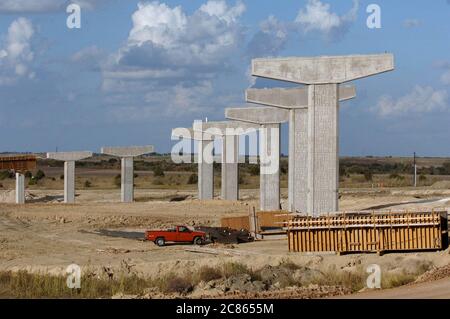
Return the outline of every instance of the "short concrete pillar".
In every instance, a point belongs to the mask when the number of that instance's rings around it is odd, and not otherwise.
[[[17,173],[16,174],[16,179],[15,198],[15,203],[18,204],[25,204],[25,178],[23,174]]]
[[[239,179],[238,164],[240,159],[239,156],[239,136],[254,131],[259,128],[259,125],[244,123],[235,121],[209,122],[195,121],[193,125],[194,133],[203,133],[210,137],[217,137],[222,138],[222,150],[221,159],[222,165],[221,198],[227,200],[239,200]]]
[[[151,144],[146,146],[117,147],[104,147],[101,149],[101,153],[119,157],[121,158],[121,201],[125,203],[129,203],[134,201],[134,157],[155,152],[154,151],[154,147]]]
[[[93,153],[88,151],[82,151],[80,152],[59,152],[47,153],[47,158],[64,161],[64,203],[71,204],[75,202],[75,161],[87,158],[92,157]]]
[[[65,162],[64,163],[64,202],[67,203],[74,203],[75,201],[75,161],[67,161]]]
[[[259,135],[260,173],[260,211],[272,211],[280,209],[280,175],[279,171],[280,167],[280,123],[286,123],[289,119],[289,111],[277,108],[259,107],[247,107],[243,108],[227,108],[224,115],[229,119],[251,123],[260,125],[259,130]]]
[[[233,135],[224,135],[222,142],[222,166],[221,195],[222,199],[227,200],[235,201],[239,199],[239,171],[238,167],[239,147],[239,136]]]
[[[125,157],[121,159],[121,202],[128,203],[133,202],[134,198],[134,161],[132,157]]]

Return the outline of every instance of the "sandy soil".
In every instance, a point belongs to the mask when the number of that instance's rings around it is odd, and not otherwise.
[[[101,190],[78,191],[77,204],[71,205],[44,201],[61,195],[61,191],[33,191],[34,202],[19,206],[8,203],[0,203],[0,270],[14,270],[25,269],[31,271],[63,274],[67,266],[72,263],[80,265],[84,269],[107,269],[114,271],[125,268],[144,275],[157,276],[170,271],[180,273],[191,267],[219,264],[229,260],[237,260],[256,268],[268,264],[275,265],[287,258],[297,263],[318,268],[326,268],[334,265],[342,269],[350,269],[356,265],[379,264],[383,270],[392,271],[401,266],[413,265],[418,261],[429,261],[438,267],[450,264],[450,256],[448,251],[377,255],[373,254],[361,255],[309,254],[289,253],[286,239],[260,241],[237,246],[233,249],[243,252],[243,256],[216,256],[185,251],[186,245],[172,245],[161,248],[140,239],[146,229],[171,226],[178,224],[219,226],[221,217],[246,214],[250,206],[257,205],[257,190],[246,190],[242,192],[243,201],[231,202],[216,200],[201,202],[194,199],[195,193],[191,191],[136,190],[136,198],[140,201],[130,204],[119,203],[119,190]],[[428,192],[407,190],[403,191],[349,191],[343,193],[340,202],[342,210],[359,210],[381,205],[395,204],[394,209],[433,208],[446,206],[450,200],[449,190]],[[106,236],[101,230],[118,230],[134,234],[136,238]],[[170,196],[188,195],[193,197],[181,202],[169,202]],[[4,190],[0,195],[4,199],[8,197]]]

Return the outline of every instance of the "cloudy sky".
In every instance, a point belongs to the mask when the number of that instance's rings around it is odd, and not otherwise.
[[[284,85],[275,81],[253,79],[249,74],[250,60],[255,57],[363,54],[390,52],[395,53],[396,71],[355,82],[358,98],[342,104],[340,122],[341,133],[340,140],[341,155],[409,155],[414,151],[423,156],[450,156],[450,0],[425,1],[289,0],[277,1],[269,0],[225,1],[221,0],[157,1],[113,0],[0,0],[0,151],[33,151],[72,150],[97,150],[104,145],[129,145],[154,144],[159,152],[169,152],[174,142],[169,139],[172,127],[191,126],[194,119],[223,120],[224,108],[244,104],[244,90],[249,87],[272,87]],[[81,4],[81,29],[67,29],[67,6],[71,2]],[[381,6],[381,29],[369,29],[366,24],[368,14],[365,9],[371,2]],[[283,127],[282,152],[287,153],[287,129]]]

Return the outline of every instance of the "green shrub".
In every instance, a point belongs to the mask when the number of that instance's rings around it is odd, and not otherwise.
[[[198,175],[194,173],[195,174],[191,174],[187,182],[187,184],[197,184],[198,182]]]
[[[249,169],[249,173],[253,176],[259,176],[260,174],[260,167],[257,165],[250,165]]]
[[[155,178],[154,180],[153,178],[152,184],[155,185],[164,185],[164,181],[163,178]]]
[[[121,187],[121,174],[119,174],[114,177],[114,181],[113,181],[115,186],[117,187]]]
[[[34,177],[35,177],[36,180],[40,180],[44,178],[45,178],[45,174],[42,170],[38,170]]]
[[[161,166],[158,165],[153,168],[153,173],[155,177],[163,177],[165,176],[164,171]]]
[[[198,281],[202,281],[207,282],[218,279],[220,279],[222,276],[220,269],[211,267],[209,266],[204,266],[199,269],[197,274],[198,278]]]
[[[187,293],[193,290],[193,286],[191,281],[188,278],[175,276],[167,279],[164,291],[170,293],[176,293],[174,292],[181,293]]]
[[[13,178],[14,176],[13,172],[8,170],[4,170],[0,172],[0,180],[3,180],[7,178]]]
[[[26,179],[27,178],[32,178],[32,173],[30,171],[26,171],[24,175]]]

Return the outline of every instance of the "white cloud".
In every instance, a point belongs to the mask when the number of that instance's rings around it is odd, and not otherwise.
[[[420,86],[416,86],[413,90],[405,96],[395,99],[387,95],[381,97],[376,106],[372,110],[382,117],[418,113],[427,113],[437,111],[444,111],[448,109],[448,92],[445,90],[437,90],[429,86],[424,87]]]
[[[0,50],[0,84],[9,84],[14,83],[18,78],[25,77],[34,78],[34,73],[28,69],[30,64],[34,58],[34,53],[31,48],[31,40],[35,32],[32,23],[27,19],[22,17],[13,21],[9,27],[3,49]]]
[[[241,30],[237,22],[246,7],[239,1],[235,6],[229,7],[224,0],[210,0],[191,15],[186,15],[180,6],[172,8],[163,3],[155,2],[138,4],[138,9],[132,16],[133,27],[130,33],[126,46],[121,49],[117,59],[120,64],[142,66],[142,60],[151,60],[153,65],[157,63],[165,65],[186,66],[193,67],[201,65],[216,65],[222,63],[227,58],[230,51],[237,47],[241,34]]]
[[[191,14],[187,14],[181,6],[171,7],[165,3],[155,2],[140,2],[132,17],[132,27],[126,42],[102,69],[103,79],[102,90],[109,95],[108,99],[116,105],[117,114],[123,114],[124,110],[132,110],[141,107],[142,109],[153,108],[164,113],[180,114],[204,111],[211,108],[211,99],[218,96],[219,84],[211,80],[218,78],[226,72],[240,48],[243,32],[239,20],[246,7],[239,1],[230,6],[225,0],[209,0]],[[121,108],[121,104],[129,103],[133,101],[131,109],[127,106]]]
[[[355,21],[359,5],[359,0],[353,0],[353,7],[346,14],[342,15],[332,12],[330,4],[321,2],[320,0],[308,0],[305,8],[300,10],[295,20],[295,21],[305,34],[306,33],[316,31],[320,32],[328,36],[334,35],[338,36],[345,32],[351,22]]]
[[[272,15],[267,18],[267,19],[260,23],[260,29],[253,37],[250,41],[247,48],[247,55],[250,57],[262,57],[273,56],[279,53],[285,46],[287,42],[289,34],[288,26],[285,24],[279,21]]]

